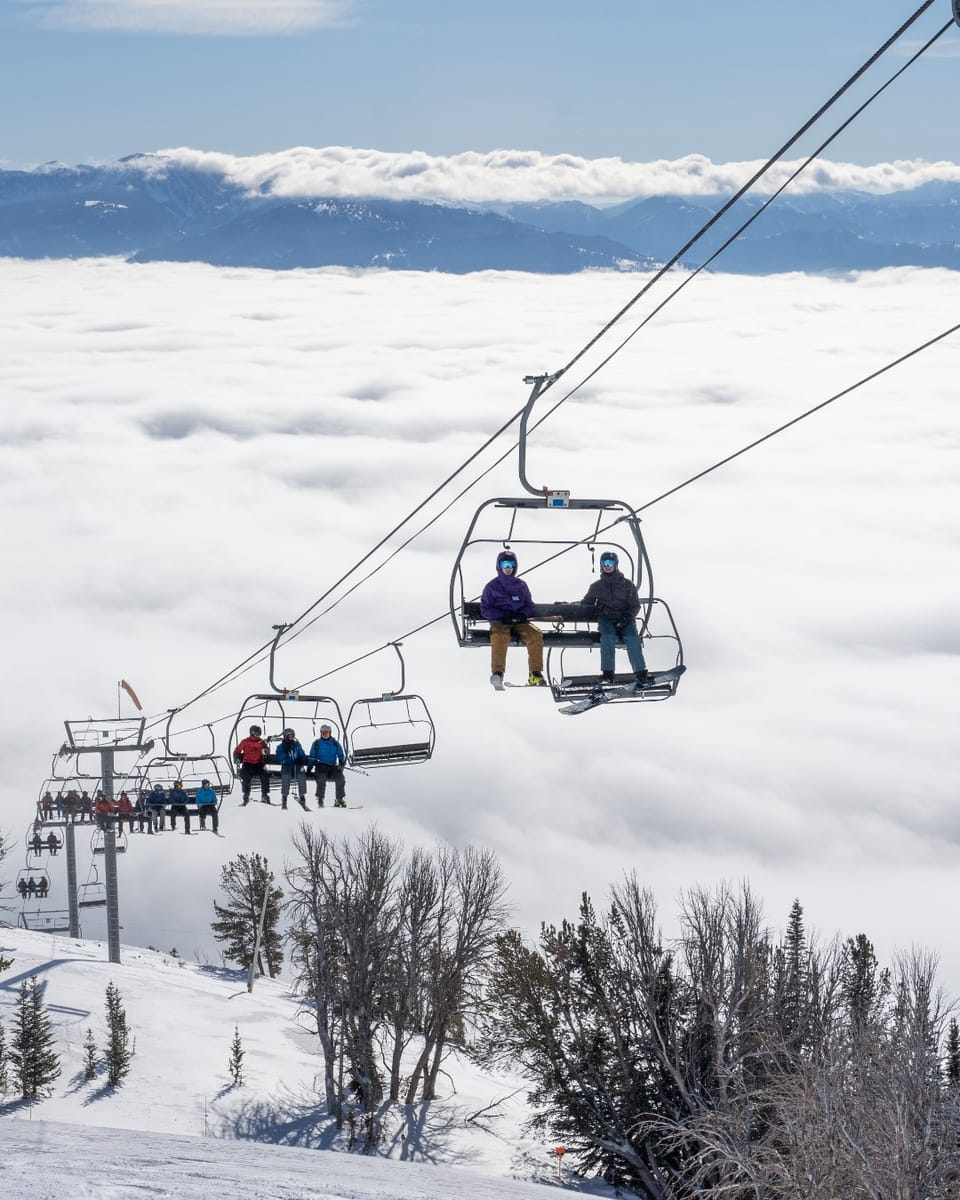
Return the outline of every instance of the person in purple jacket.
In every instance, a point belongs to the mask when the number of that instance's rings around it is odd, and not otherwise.
[[[498,690],[503,690],[507,648],[514,631],[526,645],[528,656],[529,686],[545,686],[546,682],[542,674],[544,641],[542,631],[529,621],[533,611],[533,603],[529,589],[524,581],[517,577],[517,557],[512,551],[504,550],[497,557],[497,576],[486,584],[481,597],[481,614],[489,622],[492,659],[491,684]]]

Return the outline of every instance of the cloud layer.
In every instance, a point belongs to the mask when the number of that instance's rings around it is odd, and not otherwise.
[[[392,651],[326,674],[437,616],[439,623],[405,641],[408,688],[426,697],[439,729],[432,763],[351,777],[352,821],[373,821],[412,844],[440,839],[493,846],[504,862],[518,922],[571,916],[582,888],[597,896],[625,870],[637,869],[669,912],[679,888],[750,877],[776,921],[799,895],[813,927],[871,935],[882,958],[895,943],[923,942],[943,952],[949,986],[960,982],[951,913],[960,831],[954,787],[958,772],[958,434],[955,401],[960,342],[942,343],[794,429],[643,513],[657,590],[675,613],[690,667],[675,701],[562,717],[540,691],[492,692],[486,652],[458,649],[445,610],[450,570],[472,514],[483,499],[519,492],[512,458],[443,515],[444,493],[412,526],[439,517],[419,541],[278,653],[277,680],[287,687],[318,679],[342,704],[398,686]],[[490,273],[465,277],[328,270],[277,273],[170,264],[135,267],[111,259],[70,263],[1,261],[0,266],[0,386],[7,398],[0,419],[0,552],[12,582],[5,592],[1,827],[19,840],[68,719],[115,713],[120,678],[129,680],[154,716],[187,702],[308,606],[526,400],[523,375],[562,366],[627,299],[638,280],[601,274],[556,278]],[[903,269],[852,278],[702,276],[534,434],[527,464],[532,479],[583,496],[624,496],[638,506],[941,331],[960,307],[960,276]],[[125,940],[191,949],[208,945],[209,900],[222,861],[256,848],[279,864],[288,852],[288,813],[242,810],[225,803],[222,840],[182,838],[183,871],[175,889],[151,874],[149,845],[135,844],[122,868]],[[263,663],[178,718],[179,746],[205,741],[209,721],[224,753],[244,698],[268,684]],[[529,575],[534,595],[578,599],[593,577],[590,554],[571,554],[555,576]],[[492,574],[490,545],[469,556],[469,591]],[[502,441],[479,459],[464,485],[508,448]],[[523,653],[512,650],[508,673],[523,676]],[[557,536],[584,536],[570,514]]]
[[[335,146],[319,148],[297,147],[275,153],[244,157],[184,148],[159,150],[154,170],[163,171],[165,158],[220,174],[247,190],[291,197],[362,196],[471,203],[577,200],[600,205],[633,198],[660,194],[705,195],[734,192],[762,166],[762,160],[715,164],[702,155],[637,164],[617,158],[588,159],[568,154],[546,154],[538,151],[498,150],[441,156],[415,151],[400,153]],[[932,182],[960,182],[960,165],[952,162],[897,161],[866,166],[818,159],[790,187],[791,194],[825,190],[851,189],[886,194]],[[779,163],[754,190],[764,195],[776,190],[799,165],[799,160]]]

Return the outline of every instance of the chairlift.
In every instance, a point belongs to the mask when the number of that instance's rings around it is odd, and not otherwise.
[[[526,377],[532,389],[519,424],[519,479],[528,496],[499,497],[485,501],[475,513],[454,564],[449,587],[450,615],[460,647],[490,647],[490,628],[479,607],[480,581],[489,578],[491,561],[485,556],[479,566],[477,551],[496,548],[495,553],[526,547],[536,551],[531,562],[518,555],[518,575],[538,570],[536,589],[541,595],[551,589],[567,598],[534,602],[532,619],[542,631],[547,652],[547,671],[553,697],[557,702],[596,688],[603,678],[584,655],[576,673],[562,660],[566,650],[599,650],[599,618],[595,608],[568,597],[586,593],[588,576],[596,572],[603,552],[614,550],[622,572],[636,586],[641,606],[636,620],[645,651],[652,645],[670,667],[682,666],[682,645],[668,605],[654,594],[652,571],[636,510],[624,500],[601,498],[572,498],[569,491],[532,487],[526,475],[527,426],[534,405],[543,388],[559,376]],[[665,699],[676,692],[675,680],[672,687],[658,689],[647,698]],[[582,569],[570,567],[578,555],[587,559]],[[487,530],[491,515],[497,518],[498,529]],[[519,635],[513,634],[510,645],[521,645]]]
[[[350,765],[363,768],[418,764],[428,761],[432,755],[435,742],[435,727],[425,702],[420,695],[404,693],[405,666],[399,643],[390,643],[400,659],[401,677],[398,690],[354,701],[348,713],[346,724],[347,758]]]
[[[248,696],[242,705],[230,733],[231,767],[235,779],[240,777],[240,768],[231,752],[247,734],[251,725],[260,726],[262,738],[272,745],[281,742],[284,729],[292,728],[306,753],[319,736],[321,724],[330,724],[332,735],[347,749],[346,724],[336,699],[326,695],[308,694],[278,686],[275,680],[274,665],[279,639],[288,626],[277,624],[269,661],[269,683],[271,690]],[[280,780],[281,768],[272,750],[266,757],[266,771],[271,780]],[[307,775],[314,774],[311,766]]]

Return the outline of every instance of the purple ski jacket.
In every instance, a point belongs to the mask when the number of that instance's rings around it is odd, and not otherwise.
[[[480,603],[482,616],[488,621],[503,621],[520,616],[525,619],[529,619],[533,612],[533,603],[529,589],[523,580],[515,577],[516,573],[508,577],[501,571],[498,556],[497,567],[497,576],[486,584],[483,590]]]

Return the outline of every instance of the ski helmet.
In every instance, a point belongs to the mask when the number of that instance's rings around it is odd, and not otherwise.
[[[251,735],[259,735],[263,732],[261,726],[257,725],[251,725],[249,731]]]

